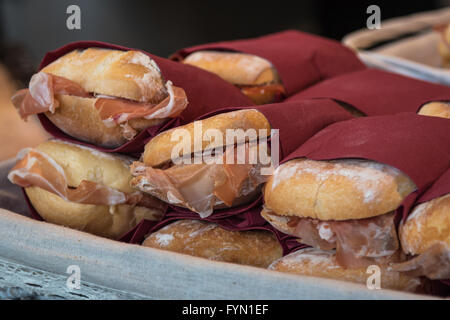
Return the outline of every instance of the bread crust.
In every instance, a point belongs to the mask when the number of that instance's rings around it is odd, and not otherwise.
[[[157,103],[163,100],[168,94],[165,86],[165,82],[157,65],[150,57],[139,51],[123,51],[107,49],[93,48],[89,48],[84,50],[75,50],[59,58],[41,70],[41,71],[69,79],[77,83],[88,92],[124,98],[136,101],[145,102]]]
[[[102,184],[111,188],[127,193],[135,191],[129,184],[132,177],[129,171],[129,166],[133,160],[129,157],[103,153],[91,148],[86,147],[59,140],[53,139],[40,144],[36,149],[46,154],[62,167],[66,176],[69,187],[76,187],[80,184],[82,180],[87,180]]]
[[[348,281],[366,285],[368,279],[371,273],[367,273],[367,268],[348,269],[344,269],[337,264],[334,251],[327,251],[311,248],[305,248],[292,253],[272,263],[268,268],[271,270],[301,275],[327,278],[332,279]],[[391,271],[387,265],[380,265],[381,275],[381,288],[416,292],[420,290],[422,286],[422,281],[418,278],[409,277],[403,273]]]
[[[63,95],[59,95],[55,97],[59,101],[60,105],[54,113],[46,112],[45,114],[52,123],[67,134],[79,140],[91,143],[100,146],[108,148],[113,148],[118,147],[128,141],[125,137],[124,131],[124,127],[120,125],[115,125],[111,127],[107,127],[103,122],[95,105],[97,99],[93,98],[86,98],[75,96]],[[128,121],[128,125],[138,133],[148,127],[163,123],[167,119],[132,119]]]
[[[263,230],[239,231],[229,231],[222,228],[215,224],[203,221],[189,220],[179,220],[149,235],[143,243],[144,246],[172,251],[217,261],[221,261],[266,268],[271,263],[282,256],[282,249],[276,238],[271,232]]]
[[[420,115],[431,116],[443,118],[450,119],[450,104],[447,102],[430,102],[422,106],[418,113]]]
[[[399,235],[402,246],[404,252],[408,254],[414,255],[423,253],[434,244],[438,242],[446,243],[448,248],[450,245],[450,193],[421,204],[415,207],[404,223],[401,223],[399,230]]]
[[[450,68],[450,51],[449,47],[450,41],[450,24],[442,31],[441,38],[441,39],[438,44],[438,51],[441,56],[442,62],[442,67],[446,68]]]
[[[416,189],[414,183],[405,175],[398,170],[389,166],[366,160],[346,159],[327,161],[318,161],[306,159],[295,159],[280,165],[269,179],[264,189],[264,198],[266,207],[278,215],[306,217],[322,220],[338,220],[361,219],[382,215],[398,208],[405,197]]]
[[[113,239],[117,239],[131,229],[143,219],[156,220],[160,219],[160,212],[149,208],[126,205],[121,205],[111,206],[82,204],[66,201],[56,195],[38,187],[33,186],[25,188],[25,192],[34,208],[45,221],[55,224],[83,231],[100,236]]]
[[[280,83],[280,79],[276,70],[270,62],[258,56],[243,53],[231,52],[207,51],[198,51],[191,54],[184,59],[183,63],[195,66],[216,74],[225,80],[235,85],[258,85],[270,83]]]
[[[254,129],[259,136],[261,129],[266,129],[269,136],[271,127],[269,122],[262,113],[254,109],[245,109],[240,110],[219,114],[203,120],[198,121],[197,124],[201,124],[203,136],[207,130],[212,129],[217,130],[222,134],[223,140],[226,140],[226,129],[241,129],[245,131],[249,129]],[[186,125],[162,132],[154,138],[149,141],[145,147],[143,155],[143,161],[146,166],[157,167],[169,162],[172,160],[172,151],[175,146],[179,145],[181,138],[179,140],[171,141],[173,135],[175,138],[178,133],[185,133],[188,138],[187,145],[187,149],[193,151],[201,151],[194,149],[194,122]],[[212,149],[219,146],[224,146],[226,141],[215,141],[211,142],[207,140],[202,141],[201,150],[208,148]],[[245,141],[238,141],[239,144]],[[180,150],[180,157],[182,151]]]

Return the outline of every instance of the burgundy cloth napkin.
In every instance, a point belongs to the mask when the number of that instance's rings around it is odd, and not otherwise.
[[[92,147],[105,152],[117,152],[131,154],[136,154],[142,152],[146,142],[160,132],[172,127],[190,122],[205,113],[216,109],[231,106],[244,106],[252,104],[250,100],[242,94],[240,90],[213,74],[191,66],[177,63],[173,61],[150,54],[142,50],[129,48],[108,43],[93,41],[82,41],[68,44],[45,55],[40,65],[39,70],[51,63],[65,54],[77,49],[84,49],[92,47],[120,50],[137,50],[147,55],[155,60],[166,80],[171,80],[173,84],[184,89],[187,95],[189,103],[187,107],[182,113],[179,118],[173,119],[163,124],[148,128],[140,133],[132,140],[117,148],[113,149],[98,147],[91,144],[79,141],[71,137],[64,133],[50,122],[45,115],[40,114],[39,118],[44,128],[54,137]]]
[[[353,117],[332,100],[322,99],[309,100],[245,107],[259,110],[266,116],[273,129],[279,129],[280,153],[280,160],[306,141],[316,133],[327,126],[338,121],[351,119]],[[215,211],[212,215],[204,220],[217,223],[227,229],[240,231],[263,227],[275,233],[283,247],[285,254],[293,248],[303,247],[296,240],[273,229],[260,215],[262,208],[261,196],[259,199],[250,204]],[[170,222],[179,219],[200,219],[199,215],[187,209],[169,205],[169,209],[162,222],[157,223],[149,221],[143,221],[119,240],[134,243],[141,243],[148,234],[156,231]],[[245,108],[226,108],[206,114],[199,118],[205,118],[219,113],[228,112]]]
[[[364,69],[364,65],[350,49],[333,40],[294,30],[288,30],[281,32],[272,34],[256,38],[205,44],[179,50],[171,58],[175,60],[182,60],[191,53],[202,50],[216,50],[242,52],[258,56],[264,58],[272,63],[278,72],[289,96],[313,84],[325,79],[349,72]]]
[[[417,112],[422,105],[430,101],[441,101],[450,100],[450,89],[449,87],[415,79],[400,75],[375,69],[366,69],[338,76],[334,78],[323,81],[287,99],[292,100],[311,98],[327,98],[346,103],[350,105],[369,116],[384,115],[406,112]]]

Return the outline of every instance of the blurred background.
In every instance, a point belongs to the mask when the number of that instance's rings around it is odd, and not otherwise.
[[[297,29],[339,40],[348,33],[365,27],[368,16],[366,10],[369,5],[376,4],[381,8],[381,21],[394,17],[450,6],[450,0],[394,1],[329,1],[307,0],[287,1],[283,0],[261,1],[215,1],[198,0],[194,1],[112,0],[0,0],[0,145],[0,160],[14,156],[19,148],[37,144],[47,136],[32,119],[26,125],[21,121],[9,101],[10,96],[17,88],[26,86],[30,77],[35,71],[44,54],[68,42],[79,40],[99,40],[143,49],[161,56],[166,56],[183,47],[208,42],[253,37],[286,29]],[[68,30],[66,26],[67,7],[74,4],[81,8],[81,30]]]

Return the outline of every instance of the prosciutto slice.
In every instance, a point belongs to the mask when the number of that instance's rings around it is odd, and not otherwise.
[[[95,102],[95,106],[99,113],[101,119],[109,126],[125,123],[130,120],[139,118],[150,119],[160,119],[178,116],[187,106],[188,103],[186,94],[183,89],[173,86],[169,80],[166,84],[169,94],[164,100],[157,104],[153,104],[144,102],[137,102],[121,98],[100,96]],[[12,98],[13,103],[22,118],[26,120],[28,116],[39,113],[50,112],[54,113],[59,106],[59,101],[55,99],[55,95],[69,95],[87,98],[94,98],[94,95],[86,91],[76,83],[68,79],[43,72],[39,72],[32,77],[29,85],[29,89],[23,89],[17,92]]]
[[[54,113],[59,104],[58,100],[55,99],[55,95],[73,95],[87,98],[92,96],[76,83],[65,78],[49,74],[42,72],[33,75],[29,84],[29,89],[23,89],[18,91],[12,98],[12,102],[18,111],[22,119],[26,120],[28,116],[49,111]]]
[[[437,242],[431,246],[423,253],[405,262],[395,264],[391,267],[394,271],[405,272],[409,275],[414,276],[425,276],[430,279],[437,280],[441,280],[450,279],[450,250],[447,244],[443,242]]]
[[[290,235],[300,238],[301,243],[324,250],[336,249],[336,259],[339,265],[346,268],[355,268],[364,267],[389,257],[396,253],[399,248],[398,240],[394,222],[394,212],[371,218],[343,221],[321,221],[316,219],[286,216],[279,216],[266,208],[264,208],[264,215],[268,217],[269,222],[275,227]]]
[[[141,118],[148,119],[160,119],[177,116],[187,107],[188,101],[184,90],[181,88],[173,86],[169,80],[167,84],[169,95],[157,105],[143,102],[136,102],[125,99],[115,98],[98,98],[95,104],[96,109],[99,111],[100,116],[103,121],[108,123],[112,121],[117,124],[123,123],[133,119]]]
[[[164,204],[157,200],[138,191],[131,193],[125,193],[96,182],[86,180],[82,180],[78,186],[72,188],[68,185],[66,176],[63,168],[50,157],[44,153],[32,148],[22,150],[19,154],[19,160],[9,173],[8,178],[11,182],[22,187],[36,186],[57,195],[67,201],[84,204],[101,205],[105,205],[109,206],[123,204],[143,206],[156,209],[165,209]]]
[[[183,164],[175,165],[167,169],[159,169],[145,166],[142,162],[134,162],[131,167],[132,174],[136,177],[132,180],[131,184],[136,187],[174,205],[186,207],[193,211],[197,212],[203,218],[208,217],[213,211],[215,205],[221,203],[231,206],[236,198],[247,195],[256,190],[258,186],[266,181],[266,176],[260,175],[261,164],[251,164],[247,163],[241,164],[225,160],[231,155],[226,151],[222,164],[208,164],[204,163],[196,164]],[[245,150],[247,159],[251,148],[256,147],[247,145]],[[236,157],[238,152],[233,152]]]

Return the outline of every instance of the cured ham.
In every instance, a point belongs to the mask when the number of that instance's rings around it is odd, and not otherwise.
[[[136,187],[145,192],[147,192],[166,202],[179,206],[184,206],[195,212],[199,213],[202,218],[208,217],[213,211],[214,206],[220,203],[231,206],[238,197],[247,195],[256,190],[257,187],[266,181],[266,177],[260,174],[261,163],[251,164],[247,163],[241,164],[230,161],[226,161],[226,158],[231,156],[229,152],[235,150],[229,147],[224,156],[223,164],[209,164],[203,163],[195,164],[180,164],[172,166],[167,169],[162,169],[147,167],[142,162],[134,162],[131,167],[132,175],[136,177],[131,182],[132,186]],[[251,148],[257,147],[246,144],[246,155],[247,159]],[[233,152],[236,158],[237,152]]]
[[[264,214],[274,227],[290,235],[300,238],[301,243],[324,250],[336,249],[336,257],[337,261],[342,267],[351,268],[363,267],[371,264],[375,261],[389,257],[396,253],[399,248],[398,240],[394,222],[394,212],[371,218],[343,221],[321,221],[316,219],[277,215],[265,207]]]
[[[405,262],[394,264],[392,267],[394,271],[405,272],[409,275],[414,276],[425,276],[430,279],[439,280],[450,279],[450,250],[445,242],[437,242],[431,246],[423,253]]]
[[[138,191],[131,193],[126,193],[106,186],[100,183],[86,180],[82,180],[78,186],[74,187],[68,185],[66,176],[62,167],[46,154],[35,149],[23,149],[19,155],[20,159],[12,169],[8,175],[8,179],[13,183],[25,188],[26,187],[36,186],[54,194],[67,201],[84,204],[101,205],[105,205],[110,206],[122,204],[135,205],[164,210],[165,205],[160,201]]]
[[[166,84],[169,95],[163,100],[157,104],[142,102],[138,102],[115,97],[105,97],[101,95],[96,97],[92,94],[86,91],[76,83],[68,79],[43,72],[39,72],[32,77],[29,85],[29,89],[23,89],[17,92],[12,98],[13,103],[22,118],[26,120],[28,116],[39,113],[50,112],[54,113],[59,106],[59,103],[55,96],[60,95],[69,95],[87,98],[96,98],[95,107],[98,111],[101,119],[109,126],[125,123],[130,120],[139,118],[150,119],[163,119],[177,116],[187,107],[188,101],[185,91],[181,88],[173,86],[169,80]]]

